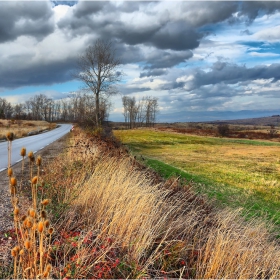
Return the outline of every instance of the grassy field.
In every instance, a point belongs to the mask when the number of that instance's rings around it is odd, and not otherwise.
[[[0,278],[11,279],[136,279],[142,278],[219,279],[280,279],[280,250],[277,240],[272,239],[264,223],[256,219],[247,222],[240,216],[239,210],[215,209],[202,195],[196,195],[191,184],[186,184],[176,179],[160,180],[156,174],[137,162],[115,138],[93,137],[95,131],[83,131],[78,128],[65,139],[65,149],[59,153],[54,153],[55,158],[49,161],[36,157],[29,151],[22,151],[22,156],[28,155],[29,164],[24,167],[30,176],[24,176],[23,172],[8,171],[15,230],[0,233],[0,241],[12,239],[11,257],[2,263],[0,258]],[[190,176],[179,169],[165,164],[158,160],[152,159],[147,162],[156,166],[168,175],[175,172]],[[196,179],[201,180],[202,176],[197,175]]]
[[[51,124],[45,121],[41,121],[23,120],[17,120],[11,121],[13,120],[8,120],[0,119],[0,140],[2,139],[6,139],[6,134],[11,131],[14,133],[16,138],[20,138],[26,136],[29,132],[34,131],[40,131],[53,128],[57,125],[55,124]]]
[[[166,132],[145,129],[143,130],[134,130],[114,131],[115,135],[132,149],[133,153],[143,155],[148,165],[160,172],[163,176],[178,175],[196,182],[197,190],[217,199],[222,204],[234,207],[243,207],[245,211],[251,215],[261,216],[272,221],[280,227],[280,144],[275,142],[205,137],[186,135],[170,132]]]

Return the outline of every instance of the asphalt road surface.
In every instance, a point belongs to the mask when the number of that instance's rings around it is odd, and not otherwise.
[[[43,133],[18,139],[12,141],[11,165],[12,165],[22,160],[22,157],[20,156],[20,152],[23,147],[25,147],[27,152],[33,151],[35,153],[50,144],[57,140],[69,132],[72,126],[71,124],[60,124],[58,128],[55,129],[48,132]],[[6,141],[0,143],[0,172],[7,169],[8,163],[8,142]]]

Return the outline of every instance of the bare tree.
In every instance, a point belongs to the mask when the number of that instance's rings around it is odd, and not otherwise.
[[[102,96],[105,95],[109,96],[117,92],[113,85],[121,80],[121,72],[116,70],[120,64],[119,60],[115,58],[115,52],[112,46],[112,42],[106,42],[101,40],[97,40],[94,45],[87,48],[85,52],[80,58],[78,62],[79,72],[76,77],[84,83],[87,89],[88,89],[94,94],[95,100],[95,117],[96,125],[99,126],[101,125],[101,116],[100,101]]]
[[[5,99],[4,98],[0,98],[0,118],[4,118],[8,119],[11,118],[11,117],[13,113],[13,108],[10,102],[9,102]]]
[[[129,128],[133,128],[137,126],[141,126],[145,123],[147,127],[152,126],[155,124],[156,119],[156,115],[158,111],[158,100],[157,98],[149,97],[144,97],[140,100],[137,103],[135,97],[131,97],[125,96],[122,98],[125,121],[125,122]]]

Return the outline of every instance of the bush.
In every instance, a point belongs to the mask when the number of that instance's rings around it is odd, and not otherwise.
[[[227,124],[219,124],[217,128],[218,130],[218,134],[223,137],[226,136],[228,136],[230,131],[229,125]]]

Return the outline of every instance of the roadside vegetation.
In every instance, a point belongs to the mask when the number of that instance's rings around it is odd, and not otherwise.
[[[49,130],[55,128],[56,124],[43,121],[22,120],[14,120],[0,119],[0,140],[2,140],[6,139],[6,134],[12,130],[16,138],[26,137],[29,133],[36,133],[41,132],[45,130]]]
[[[122,142],[130,147],[134,154],[144,159],[148,165],[161,173],[161,175],[167,178],[173,175],[182,177],[197,183],[195,186],[197,192],[205,194],[219,202],[220,205],[236,208],[242,207],[247,216],[260,216],[264,219],[272,221],[279,230],[280,226],[280,171],[280,143],[277,142],[208,137],[182,134],[172,132],[147,129],[137,130],[117,130],[114,133]]]
[[[15,226],[18,219],[24,223],[28,217],[34,218],[34,227],[30,227],[24,232],[32,238],[38,238],[31,250],[28,244],[21,239],[27,236],[22,234],[22,228],[15,227],[15,245],[11,252],[12,268],[2,278],[21,278],[31,271],[33,278],[150,278],[158,277],[185,278],[280,278],[280,249],[269,233],[264,224],[254,219],[247,223],[241,216],[239,212],[226,209],[218,210],[209,203],[204,196],[196,194],[192,184],[173,178],[164,180],[151,170],[146,168],[127,153],[126,149],[113,137],[105,138],[95,136],[90,131],[86,132],[77,128],[68,139],[67,148],[52,161],[47,163],[42,159],[38,165],[38,159],[30,160],[29,171],[38,177],[24,187],[24,193],[29,194],[31,207],[36,209],[36,205],[40,208],[35,216],[29,210],[27,218],[22,217],[29,208],[25,209],[21,203],[22,193],[17,193],[16,174],[11,174],[10,185],[13,199]],[[25,246],[22,253],[31,256],[31,262],[22,262],[21,257],[21,246]],[[46,210],[49,224],[41,223],[43,218],[42,210]],[[50,199],[45,207],[44,198]],[[30,169],[35,167],[37,161],[37,169]],[[53,231],[47,233],[51,227]]]

